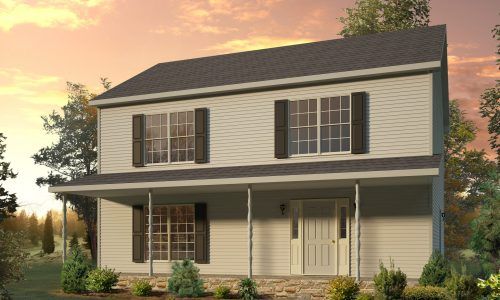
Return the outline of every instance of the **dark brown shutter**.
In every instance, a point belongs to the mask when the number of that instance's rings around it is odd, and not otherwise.
[[[144,262],[144,248],[145,244],[144,237],[144,210],[142,205],[140,206],[132,206],[133,213],[132,220],[132,250],[133,248],[132,258],[133,262]]]
[[[195,206],[195,262],[197,263],[204,264],[208,263],[208,228],[207,211],[207,207],[206,203],[196,203]]]
[[[279,159],[286,158],[288,157],[288,114],[289,100],[279,100],[275,102],[275,157]]]
[[[351,133],[351,153],[356,154],[361,154],[366,152],[366,145],[365,110],[366,92],[358,92],[356,93],[352,93],[351,98],[351,118],[352,122]]]
[[[195,111],[195,163],[208,163],[208,139],[207,135],[208,127],[208,108],[196,108]]]
[[[133,166],[140,167],[144,166],[145,162],[145,149],[144,145],[145,125],[145,116],[141,114],[142,115],[133,115],[132,120],[132,161]]]

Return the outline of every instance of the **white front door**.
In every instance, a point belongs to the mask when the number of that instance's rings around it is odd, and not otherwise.
[[[335,243],[337,234],[335,201],[331,200],[308,200],[303,202],[303,213],[304,233],[303,238],[304,252],[304,274],[317,275],[336,275],[336,253],[337,248]]]

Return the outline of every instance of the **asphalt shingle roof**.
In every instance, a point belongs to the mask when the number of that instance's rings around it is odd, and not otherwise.
[[[152,171],[121,173],[99,174],[84,177],[68,182],[56,185],[58,187],[69,186],[92,185],[149,182],[174,181],[211,179],[237,178],[292,175],[324,174],[331,173],[360,172],[417,169],[438,168],[440,163],[440,155],[435,155],[431,156],[422,156],[368,159],[299,163],[289,163],[246,166],[202,168],[195,168],[175,170]]]
[[[94,100],[192,89],[296,77],[401,65],[437,61],[441,60],[446,33],[446,25],[439,25],[422,28],[393,32],[382,33],[273,48],[229,54],[160,63],[146,70],[98,96]]]

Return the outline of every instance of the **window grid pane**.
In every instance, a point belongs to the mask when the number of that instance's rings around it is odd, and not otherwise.
[[[170,113],[170,131],[171,147],[171,151],[170,162],[177,162],[194,161],[194,122],[193,111],[185,111],[181,112]]]
[[[290,110],[289,114],[290,120],[290,153],[293,155],[300,154],[317,153],[317,99],[306,99],[304,100],[290,101]]]
[[[167,114],[158,114],[154,115],[146,115],[146,137],[145,141],[146,145],[146,163],[150,164],[153,163],[164,163],[168,162],[168,131]]]
[[[320,132],[321,138],[321,153],[330,152],[343,152],[350,151],[350,96],[336,96],[338,97],[320,98],[321,116],[321,128]]]
[[[170,218],[170,235],[171,260],[176,260],[189,259],[194,260],[194,247],[195,243],[194,238],[194,205],[162,205],[153,207],[153,220],[152,224],[153,234],[153,250],[152,252],[154,260],[168,260],[169,240],[168,223]],[[145,207],[145,251],[147,259],[149,250],[149,209]],[[170,210],[170,216],[168,213]]]

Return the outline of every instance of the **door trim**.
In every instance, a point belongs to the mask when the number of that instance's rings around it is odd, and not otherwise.
[[[336,226],[337,239],[336,243],[337,247],[336,252],[336,262],[331,275],[337,275],[340,273],[339,264],[339,256],[338,241],[340,234],[340,220],[338,217],[340,212],[338,203],[340,202],[347,205],[347,242],[348,246],[347,261],[347,273],[341,275],[350,275],[350,264],[351,266],[350,257],[351,250],[350,239],[351,229],[350,222],[351,224],[350,209],[350,198],[346,197],[339,197],[335,198],[320,198],[300,199],[290,200],[289,226],[290,232],[290,275],[299,275],[316,276],[313,274],[304,274],[304,227],[303,204],[306,201],[334,201],[334,211]],[[294,214],[295,212],[297,217],[295,226],[297,227],[297,239],[293,239],[294,231]]]

